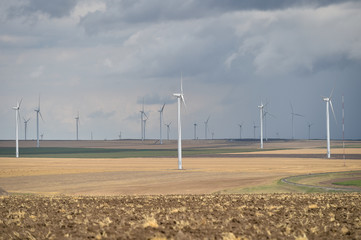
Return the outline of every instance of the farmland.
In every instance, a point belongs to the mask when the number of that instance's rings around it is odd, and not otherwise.
[[[202,238],[229,239],[318,239],[322,238],[345,239],[361,239],[360,195],[358,186],[340,186],[333,183],[359,182],[361,169],[361,143],[356,141],[347,142],[345,151],[337,141],[332,149],[333,158],[325,159],[324,141],[269,142],[261,152],[256,142],[230,142],[218,140],[205,142],[185,141],[184,147],[183,170],[177,170],[176,142],[167,142],[162,147],[153,142],[111,141],[105,142],[43,141],[41,149],[34,149],[31,141],[22,143],[22,156],[17,159],[11,156],[11,142],[0,142],[0,186],[8,196],[0,196],[0,239],[45,239],[69,238],[74,239],[92,238],[99,239],[135,239],[198,239]],[[336,193],[332,190],[324,190],[323,187],[350,187],[344,191]],[[280,180],[287,179],[302,186],[286,184]],[[303,187],[307,185],[318,186],[322,188]]]

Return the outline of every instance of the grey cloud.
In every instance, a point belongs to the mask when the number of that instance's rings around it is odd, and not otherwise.
[[[9,18],[20,16],[30,16],[34,14],[39,13],[45,14],[52,18],[60,18],[66,16],[68,16],[76,5],[77,1],[75,0],[50,0],[52,1],[44,0],[29,0],[22,4],[17,4],[9,8],[7,14]]]
[[[104,110],[98,110],[96,111],[95,111],[89,114],[88,115],[89,118],[102,118],[104,119],[109,118],[115,115],[115,111],[107,112],[102,111]]]
[[[145,95],[144,98],[143,97],[138,97],[137,102],[137,104],[143,104],[143,99],[144,99],[144,104],[147,105],[163,105],[164,103],[169,104],[171,104],[176,102],[176,99],[170,96],[164,96],[162,97],[157,94],[147,94],[149,95]]]

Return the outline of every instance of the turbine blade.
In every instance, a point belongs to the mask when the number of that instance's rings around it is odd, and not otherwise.
[[[162,107],[160,112],[163,112],[164,108],[166,104],[164,103]]]
[[[182,71],[181,73],[181,93],[183,96],[183,92],[182,79]]]
[[[330,102],[331,109],[335,120],[336,124],[338,124],[337,121],[333,107],[331,99],[329,102]]]
[[[185,108],[186,111],[187,109],[187,107],[185,101],[184,96],[185,95],[181,94],[181,99],[183,104]]]
[[[300,114],[294,113],[294,115],[302,117],[304,117],[304,116]]]
[[[330,95],[329,99],[331,99],[334,91],[334,88],[333,88]]]
[[[40,111],[38,111],[39,114],[43,122],[44,121],[45,122]]]
[[[20,103],[18,105],[19,109],[23,100],[23,97],[20,101]]]
[[[290,101],[291,113],[292,115],[294,113],[292,103]]]

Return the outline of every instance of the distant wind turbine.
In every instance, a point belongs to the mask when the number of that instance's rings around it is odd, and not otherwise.
[[[256,139],[255,131],[258,126],[255,125],[255,122],[253,122],[253,134],[254,132],[253,136],[254,134],[254,139]]]
[[[172,122],[168,123],[170,124],[165,124],[167,128],[167,140],[169,140],[170,126]]]
[[[326,103],[326,121],[327,139],[327,157],[329,158],[331,157],[330,146],[330,135],[329,112],[329,106],[330,104],[331,108],[336,124],[337,122],[334,111],[331,98],[332,100],[333,89],[329,97],[323,97],[323,99]]]
[[[22,100],[21,99],[20,104],[18,101],[16,107],[13,107],[13,110],[15,110],[16,120],[16,158],[20,157],[19,156],[19,127],[20,109],[21,104]]]
[[[194,123],[194,140],[198,139],[197,138],[197,123]]]
[[[179,93],[174,93],[173,96],[175,96],[177,98],[178,106],[178,169],[181,170],[182,168],[182,146],[181,141],[182,143],[181,130],[181,101],[185,107],[185,102],[184,97],[182,83],[182,75],[181,77],[181,92]]]
[[[264,106],[262,102],[261,101],[261,105],[257,107],[260,109],[260,148],[263,149],[263,110]]]
[[[120,131],[118,138],[119,136],[119,140],[123,139],[122,138],[122,132]]]
[[[143,120],[143,140],[147,139],[146,138],[146,122],[148,119],[148,117],[145,113],[144,111],[144,116],[145,118]]]
[[[25,128],[25,140],[27,140],[27,126],[30,119],[29,117],[27,120],[24,118],[23,117]]]
[[[294,109],[293,108],[292,103],[290,103],[291,109],[292,122],[291,126],[292,124],[292,139],[294,139],[294,116],[303,117],[304,117],[303,115],[296,113],[294,113]]]
[[[240,139],[242,139],[242,127],[243,123],[237,125],[240,127]]]
[[[208,122],[210,118],[210,116],[208,116],[207,120],[204,122],[205,126],[205,139],[209,139],[207,138],[208,128]]]
[[[163,118],[162,120],[163,116],[163,111],[165,106],[165,102],[162,107],[158,112],[160,113],[160,144],[162,144],[162,124],[163,126],[162,122]]]
[[[78,133],[79,125],[79,111],[76,117],[75,116],[76,124],[76,140],[79,140],[78,135],[79,137]]]
[[[141,115],[141,140],[144,141],[145,137],[145,124],[146,120],[148,119],[147,115],[145,114],[144,107],[144,99],[143,97],[142,110],[140,111]],[[144,118],[145,116],[147,119]]]
[[[312,123],[308,122],[308,138],[310,141],[311,137],[310,138],[311,134],[310,136],[311,129],[312,124],[313,125]]]
[[[34,110],[36,113],[36,117],[37,121],[36,119],[37,127],[37,148],[41,147],[40,146],[39,141],[39,114],[41,118],[43,121],[42,113],[41,115],[40,108],[40,96],[39,94],[38,106],[39,107]]]

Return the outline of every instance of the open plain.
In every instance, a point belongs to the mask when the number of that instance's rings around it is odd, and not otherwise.
[[[345,150],[339,142],[334,142],[331,159],[325,158],[324,141],[275,141],[267,143],[265,150],[259,151],[257,142],[233,142],[220,141],[185,141],[183,164],[184,170],[177,170],[175,142],[169,142],[160,146],[151,141],[143,143],[128,141],[89,142],[83,141],[46,141],[42,146],[52,151],[35,152],[31,148],[18,159],[6,156],[0,157],[0,189],[5,195],[0,197],[0,239],[174,239],[361,239],[361,220],[360,193],[321,193],[305,194],[309,189],[280,183],[280,179],[292,176],[310,176],[314,173],[326,173],[322,178],[300,177],[300,182],[314,185],[331,184],[339,178],[352,175],[353,180],[361,180],[361,143],[356,141],[347,142]],[[92,158],[77,152],[76,158],[70,157],[71,148],[82,149],[88,154],[89,149],[119,149],[106,158],[108,151],[91,152]],[[4,156],[9,142],[0,142]],[[32,147],[33,142],[23,143],[23,148]],[[60,157],[50,152],[61,152],[65,157]],[[331,172],[346,172],[341,175],[329,174]],[[129,151],[136,154],[129,158]],[[152,157],[143,156],[152,152]],[[349,190],[359,191],[357,187]]]

